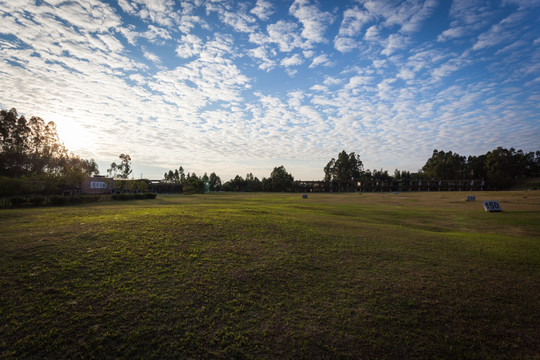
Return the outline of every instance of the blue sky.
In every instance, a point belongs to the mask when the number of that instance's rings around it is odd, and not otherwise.
[[[416,171],[424,165],[434,149],[457,152],[462,155],[479,155],[500,146],[533,151],[540,149],[540,0],[473,1],[467,0],[442,1],[286,0],[222,1],[204,0],[150,0],[86,1],[0,0],[0,108],[16,108],[21,114],[38,116],[55,122],[68,149],[85,158],[95,158],[103,174],[120,153],[131,154],[135,177],[162,178],[164,171],[180,167],[200,175],[214,171],[224,180],[251,172],[260,178],[268,176],[274,167],[282,165],[298,179],[313,180],[322,179],[324,165],[342,150],[359,154],[366,168]]]

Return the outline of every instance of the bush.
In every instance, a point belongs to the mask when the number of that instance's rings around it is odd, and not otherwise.
[[[25,189],[26,182],[24,180],[16,178],[0,177],[0,196],[11,196],[23,193]]]
[[[26,204],[27,204],[28,200],[27,198],[20,196],[15,197],[11,198],[11,205],[14,206],[22,206]]]
[[[71,199],[68,197],[64,196],[60,196],[56,195],[58,196],[53,196],[49,198],[49,201],[51,205],[55,205],[59,206],[67,204]]]
[[[150,199],[154,199],[156,198],[156,194],[152,193],[122,193],[118,194],[114,194],[110,197],[114,200],[126,201],[127,200],[139,200]]]
[[[37,196],[30,198],[29,201],[31,204],[36,206],[40,205],[45,204],[46,200],[46,198],[42,196]]]
[[[124,201],[132,199],[131,194],[125,193],[121,193],[119,194],[113,194],[112,197],[113,200],[117,200]]]
[[[70,203],[73,204],[81,204],[83,201],[83,196],[77,195],[78,196],[74,196],[70,197]]]

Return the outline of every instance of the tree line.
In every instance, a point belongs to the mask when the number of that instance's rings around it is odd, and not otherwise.
[[[213,172],[208,176],[206,172],[203,176],[199,177],[194,173],[186,173],[181,165],[177,170],[170,170],[164,174],[163,184],[183,184],[182,192],[200,192],[204,191],[204,183],[208,184],[208,191],[228,191],[253,192],[270,191],[279,192],[294,191],[295,187],[294,177],[282,166],[275,167],[268,178],[265,177],[261,180],[250,173],[244,178],[238,174],[232,179],[222,184],[220,177]]]
[[[194,172],[191,173],[187,172],[187,174],[181,165],[179,169],[171,170],[165,173],[161,184],[157,185],[158,192],[173,192],[196,193],[201,193],[206,190],[211,191],[220,191],[222,186],[220,177],[213,171],[208,177],[207,173],[200,177]],[[204,189],[206,185],[208,189]]]
[[[483,155],[465,157],[451,151],[446,152],[442,151],[434,150],[432,155],[423,167],[420,175],[427,178],[436,179],[452,180],[461,179],[484,179],[490,182],[494,187],[503,189],[512,186],[516,180],[527,178],[540,176],[540,151],[526,153],[521,150],[515,150],[514,148],[506,149],[501,147],[497,147]]]
[[[40,193],[60,193],[62,189],[79,186],[87,176],[98,173],[98,167],[94,159],[86,160],[68,151],[58,137],[55,122],[45,122],[42,118],[34,116],[27,120],[24,115],[19,115],[15,109],[8,110],[0,110],[0,182],[2,186],[1,195],[39,190]],[[26,187],[34,189],[22,189]]]
[[[509,149],[498,147],[483,155],[475,156],[462,156],[451,151],[435,150],[422,168],[416,172],[395,170],[392,176],[385,170],[364,170],[360,157],[354,153],[347,154],[344,150],[336,158],[332,158],[324,169],[324,181],[344,181],[359,180],[363,181],[392,180],[484,180],[488,181],[493,188],[504,189],[511,186],[520,179],[540,176],[540,151],[526,153],[521,150]]]
[[[422,168],[415,172],[395,169],[393,175],[382,169],[365,170],[360,156],[353,152],[348,153],[344,150],[329,161],[323,169],[324,177],[322,182],[386,181],[393,180],[487,180],[493,189],[505,189],[511,187],[516,181],[520,179],[540,176],[540,151],[526,153],[521,150],[509,149],[498,147],[482,155],[465,157],[451,151],[435,150]],[[286,171],[284,166],[274,168],[269,178],[258,179],[250,173],[244,179],[239,175],[224,184],[221,190],[228,191],[294,191],[294,177]]]
[[[0,182],[2,186],[1,195],[17,192],[21,192],[20,186],[31,184],[35,191],[39,187],[40,193],[58,193],[67,188],[76,188],[89,176],[99,174],[98,167],[95,161],[83,159],[68,151],[60,140],[54,122],[46,122],[39,117],[33,116],[28,120],[23,115],[19,116],[16,109],[0,110]],[[348,153],[344,150],[329,161],[323,169],[324,182],[407,180],[420,179],[445,180],[476,179],[489,181],[495,188],[502,189],[510,187],[517,179],[540,176],[540,151],[526,153],[521,150],[497,148],[482,155],[465,157],[451,151],[435,150],[422,168],[415,172],[395,170],[392,176],[387,170],[365,169],[359,155],[353,152]],[[214,172],[200,176],[192,172],[186,172],[181,165],[179,168],[165,173],[161,184],[155,185],[158,192],[177,192],[198,193],[206,191],[267,191],[280,192],[295,191],[295,178],[283,166],[275,167],[268,177],[260,179],[249,173],[244,177],[238,175],[223,184],[221,178]],[[120,154],[120,164],[113,162],[107,172],[112,177],[128,179],[132,172],[131,157],[127,154]]]

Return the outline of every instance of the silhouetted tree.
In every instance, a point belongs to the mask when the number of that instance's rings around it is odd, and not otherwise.
[[[486,166],[485,168],[486,160],[486,155],[481,155],[479,156],[469,156],[467,159],[467,178],[476,179],[486,179]]]
[[[360,179],[363,174],[363,164],[361,160],[359,155],[357,155],[353,152],[349,154],[344,151],[339,153],[337,159],[332,158],[326,166],[325,165],[324,172],[325,173],[324,180],[327,181],[333,181],[338,180],[343,181],[347,181],[355,179]]]
[[[128,179],[130,174],[132,173],[131,162],[131,157],[127,154],[121,153],[119,157],[121,161],[120,164],[116,164],[115,162],[111,163],[111,167],[107,171],[110,176],[124,179]]]
[[[377,170],[375,168],[371,174],[371,178],[374,180],[381,181],[391,180],[391,176],[389,175],[387,170],[382,170],[384,169]]]
[[[219,176],[217,176],[215,172],[212,172],[209,177],[210,191],[219,191],[221,188],[221,180]]]
[[[283,191],[294,191],[294,177],[286,171],[283,165],[279,167],[275,167],[271,174],[269,179],[271,184],[272,191],[280,192]]]
[[[517,179],[525,175],[526,170],[525,161],[525,156],[521,150],[516,152],[514,148],[508,149],[499,147],[486,154],[485,168],[487,177],[491,181],[489,182],[499,188],[505,188],[511,186],[515,179]]]
[[[0,175],[11,177],[42,177],[48,181],[59,181],[55,177],[62,176],[70,178],[78,178],[97,172],[97,165],[94,160],[84,160],[68,152],[58,137],[55,123],[51,121],[47,123],[41,118],[33,116],[28,122],[24,116],[19,116],[15,108],[8,111],[0,110]],[[63,179],[62,183],[72,183],[73,181]],[[69,174],[80,174],[74,177]]]
[[[469,177],[466,175],[467,171],[466,160],[464,156],[461,156],[456,153],[434,150],[431,158],[427,160],[426,164],[423,166],[422,170],[427,177],[434,179],[440,179],[451,180]]]

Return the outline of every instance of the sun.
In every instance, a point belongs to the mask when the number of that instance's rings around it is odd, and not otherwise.
[[[82,150],[83,151],[88,150],[88,147],[91,146],[91,134],[81,124],[76,121],[72,119],[66,118],[57,118],[55,122],[58,134],[60,141],[64,143],[65,147],[70,151],[76,153]]]

